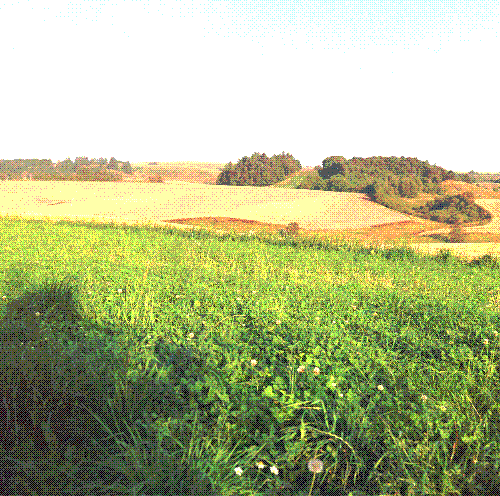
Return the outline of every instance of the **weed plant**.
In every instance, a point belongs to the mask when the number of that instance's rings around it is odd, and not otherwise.
[[[417,254],[407,246],[372,246],[307,238],[228,233],[60,221],[54,222],[4,217],[1,222],[0,337],[0,426],[3,487],[5,495],[163,495],[284,495],[500,495],[499,379],[498,375],[500,286],[497,261],[489,255],[468,263],[444,251],[435,256]]]

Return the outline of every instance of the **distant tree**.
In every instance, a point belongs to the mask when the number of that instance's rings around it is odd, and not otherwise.
[[[133,170],[131,165],[129,161],[128,161],[124,163],[121,170],[126,174],[133,174]]]
[[[328,179],[334,175],[347,175],[347,160],[342,156],[330,156],[322,161],[323,168],[319,171],[319,174],[322,179]]]
[[[282,181],[287,176],[296,171],[301,169],[300,162],[292,157],[292,155],[283,153],[279,155],[275,155],[269,158],[265,153],[262,154],[255,152],[251,157],[245,156],[238,160],[237,164],[227,163],[220,174],[216,177],[216,184],[258,186],[267,186]]]
[[[90,162],[88,158],[89,157],[76,157],[75,160],[75,164],[77,167],[81,167],[90,166]]]
[[[444,181],[449,180],[457,180],[458,176],[454,171],[450,170],[443,176],[443,179]]]
[[[118,170],[118,161],[114,158],[116,157],[111,157],[109,163],[107,167],[109,169]]]

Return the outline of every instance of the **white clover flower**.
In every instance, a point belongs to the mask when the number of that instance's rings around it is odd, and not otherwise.
[[[252,358],[251,362],[250,362],[253,367],[257,365],[257,360],[253,359]]]
[[[276,475],[278,475],[279,471],[276,466],[272,466],[271,468],[270,466],[270,471]]]
[[[191,339],[195,338],[194,337],[194,332],[193,334],[192,332],[188,334],[188,338]]]
[[[338,396],[341,398],[343,398],[344,394],[343,396],[343,393],[338,393]]]
[[[441,406],[440,408],[444,413],[446,411],[446,407],[445,406]]]
[[[493,332],[494,337],[497,337],[498,336],[498,332],[496,331]],[[5,299],[5,295],[3,298]]]
[[[302,373],[305,371],[305,366],[302,365],[298,367],[297,372]]]
[[[261,460],[260,462],[256,462],[256,464],[259,469],[263,469],[265,466],[265,465]]]
[[[384,389],[383,385],[378,385],[377,388],[379,391],[383,391]]]
[[[276,322],[277,325],[280,325],[281,323],[280,319],[279,321],[278,319]]]
[[[421,398],[423,402],[427,401],[428,397],[424,394],[422,394]]]
[[[313,372],[315,375],[319,375],[320,371],[319,367],[315,367],[313,370]]]
[[[35,314],[35,316],[40,316],[40,312],[37,311]]]
[[[310,459],[308,463],[308,468],[311,472],[318,473],[322,471],[323,469],[323,463],[321,460],[315,459]]]
[[[241,467],[236,467],[234,470],[237,475],[240,476],[242,475],[243,471]]]
[[[118,289],[117,291],[120,295],[121,294],[123,290],[122,289]]]
[[[489,341],[488,339],[484,339],[483,343],[486,345],[488,345]]]

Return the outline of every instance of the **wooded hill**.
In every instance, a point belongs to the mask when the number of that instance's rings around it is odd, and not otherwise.
[[[438,196],[443,194],[442,182],[448,180],[461,181],[472,184],[472,178],[467,174],[455,173],[416,158],[402,157],[354,157],[348,160],[341,156],[331,156],[322,160],[322,166],[317,166],[307,174],[296,188],[340,192],[358,192],[367,194],[372,200],[396,211],[429,219],[453,224],[460,223],[482,222],[491,218],[490,214],[475,203],[473,194],[469,192],[452,196]],[[251,186],[268,186],[281,182],[285,177],[302,169],[300,162],[291,155],[283,153],[279,155],[275,155],[269,158],[264,154],[255,153],[250,157],[244,156],[236,164],[228,163],[217,179],[216,184]],[[436,197],[424,205],[412,205],[401,200],[416,198],[423,193]]]

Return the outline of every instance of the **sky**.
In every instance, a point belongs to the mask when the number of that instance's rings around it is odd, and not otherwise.
[[[0,2],[0,158],[50,158],[54,162],[70,157],[112,158],[133,163],[147,161],[174,162],[179,161],[233,163],[256,152],[270,156],[283,152],[292,154],[305,167],[314,167],[333,154],[346,157],[395,156],[414,157],[455,172],[500,172],[499,135],[500,101],[498,71],[500,2],[487,0],[451,1],[435,0],[278,1],[230,0],[115,0],[25,0]]]

